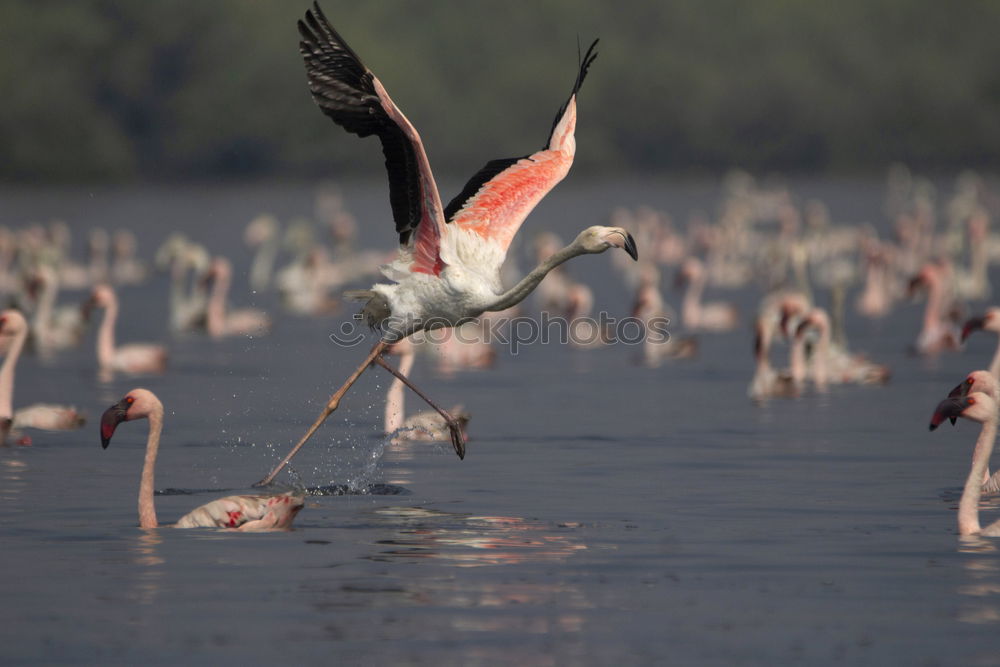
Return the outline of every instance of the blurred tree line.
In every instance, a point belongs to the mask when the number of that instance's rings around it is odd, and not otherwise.
[[[990,1],[874,0],[744,0],[580,2],[573,0],[486,2],[381,0],[377,2],[324,1],[326,15],[379,77],[422,134],[437,171],[463,178],[489,159],[526,153],[540,147],[575,75],[577,43],[601,37],[600,55],[581,94],[578,167],[591,173],[652,170],[713,171],[736,165],[752,169],[839,171],[879,169],[892,160],[927,168],[996,167],[1000,150],[1000,3]],[[307,91],[295,23],[309,5],[287,0],[4,0],[0,5],[0,178],[9,181],[47,181],[339,175],[379,172],[382,158],[375,139],[363,141],[345,135],[314,107]]]

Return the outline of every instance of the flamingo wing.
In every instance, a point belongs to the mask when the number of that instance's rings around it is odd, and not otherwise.
[[[505,252],[522,223],[537,204],[569,171],[575,154],[576,97],[591,64],[596,57],[596,39],[581,59],[578,74],[570,95],[555,117],[546,147],[528,156],[495,160],[489,162],[469,180],[463,189],[444,209],[445,220],[498,244]]]
[[[400,244],[404,246],[413,245],[414,271],[438,274],[441,268],[438,251],[444,220],[440,198],[422,142],[416,130],[390,98],[380,82],[332,27],[317,4],[306,12],[305,19],[297,22],[301,37],[300,50],[305,62],[310,90],[316,103],[324,113],[347,131],[361,137],[376,135],[381,141],[389,182],[391,207]]]
[[[296,514],[304,506],[304,498],[288,492],[280,495],[241,495],[224,497],[201,506],[179,519],[175,526],[179,528],[207,527],[224,528],[246,531],[277,530],[289,529]]]

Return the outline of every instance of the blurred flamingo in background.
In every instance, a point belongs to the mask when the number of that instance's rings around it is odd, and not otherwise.
[[[85,418],[76,408],[50,404],[37,404],[13,411],[13,397],[16,366],[28,335],[28,324],[21,312],[12,308],[0,312],[0,337],[9,339],[5,344],[5,358],[0,368],[0,437],[0,442],[5,442],[13,430],[27,427],[45,430],[73,430],[81,427],[85,422]],[[21,444],[26,444],[31,441],[26,439]]]
[[[232,269],[230,261],[223,257],[214,257],[204,279],[212,286],[206,313],[207,328],[209,335],[216,338],[237,335],[263,335],[270,329],[271,323],[270,317],[263,310],[249,308],[228,310],[227,297],[232,278]]]
[[[1000,377],[1000,307],[989,307],[983,315],[974,317],[969,319],[964,323],[961,334],[961,342],[964,343],[969,336],[974,332],[980,330],[990,331],[998,334],[998,342],[996,351],[988,368],[990,373],[997,377]]]
[[[96,351],[99,368],[104,377],[109,378],[113,372],[122,372],[130,374],[161,373],[166,369],[168,354],[165,345],[150,343],[135,343],[117,346],[115,340],[115,329],[119,308],[119,303],[114,289],[109,285],[99,285],[92,290],[90,297],[83,307],[88,311],[94,308],[104,309],[104,315],[97,334]]]
[[[393,436],[393,442],[408,441],[450,441],[450,436],[448,425],[441,415],[434,411],[425,411],[406,417],[405,408],[404,383],[396,377],[391,384],[387,393],[384,417],[384,432]],[[398,370],[401,375],[408,376],[413,366],[416,355],[415,346],[410,338],[405,338],[392,345],[386,352],[400,357]],[[459,422],[464,434],[470,416],[457,404],[448,411]]]
[[[237,495],[225,497],[203,505],[180,518],[174,526],[178,528],[210,527],[233,529],[246,532],[258,532],[290,529],[294,518],[304,505],[304,496],[291,492],[278,495]],[[103,413],[100,425],[102,448],[107,448],[118,425],[124,421],[147,419],[149,423],[145,458],[141,476],[138,504],[140,527],[144,529],[158,528],[158,523],[154,502],[154,474],[163,422],[164,408],[158,397],[147,389],[135,388]]]

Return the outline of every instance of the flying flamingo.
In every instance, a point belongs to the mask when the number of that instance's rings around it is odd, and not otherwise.
[[[530,156],[489,161],[447,206],[443,206],[421,138],[376,78],[328,22],[317,4],[298,24],[310,89],[319,108],[347,131],[363,137],[375,134],[381,139],[389,180],[391,206],[400,243],[399,257],[383,271],[393,284],[378,284],[353,296],[366,302],[361,313],[368,323],[380,331],[380,338],[361,364],[331,397],[321,414],[294,448],[261,483],[268,484],[312,434],[337,407],[342,397],[372,362],[390,369],[381,356],[387,346],[429,326],[455,326],[488,311],[502,311],[524,300],[550,271],[573,257],[603,252],[612,247],[622,248],[636,260],[638,256],[634,240],[625,229],[595,225],[582,231],[570,245],[554,253],[515,285],[504,291],[499,274],[512,239],[533,207],[568,173],[575,153],[576,97],[595,55],[596,40],[579,61],[579,69],[568,100],[557,113],[546,147]],[[430,403],[447,421],[456,453],[464,458],[464,440],[458,420]]]
[[[8,309],[0,312],[0,336],[11,338],[3,363],[0,367],[0,444],[4,443],[12,430],[26,427],[47,430],[74,430],[84,425],[85,419],[81,413],[72,407],[47,404],[37,404],[13,411],[13,396],[16,365],[27,339],[29,330],[27,321],[19,310]],[[23,444],[28,444],[31,440],[26,440]]]
[[[963,327],[960,340],[964,343],[971,333],[978,330],[983,330],[995,332],[1000,334],[1000,308],[996,307],[989,307],[982,316],[974,317],[966,321]],[[1000,336],[998,336],[998,347],[989,366],[989,370],[995,377],[1000,377]]]
[[[304,497],[289,492],[279,495],[237,495],[225,497],[205,504],[180,518],[174,526],[178,528],[209,527],[225,528],[248,532],[289,529],[297,513],[304,506]],[[162,427],[164,410],[161,401],[150,390],[135,388],[103,413],[100,426],[102,447],[107,448],[119,423],[144,418],[150,420],[144,465],[142,470],[138,502],[140,527],[147,530],[158,526],[154,503],[154,471]]]
[[[449,427],[442,417],[434,411],[425,411],[405,418],[404,391],[404,383],[395,377],[387,393],[384,422],[385,434],[393,434],[393,442],[406,441],[437,441],[450,439]],[[413,343],[407,338],[396,343],[386,352],[400,355],[398,370],[401,375],[408,375],[415,361],[415,352]],[[464,435],[466,425],[469,420],[469,415],[462,410],[462,406],[458,405],[448,410],[460,424]]]
[[[982,427],[975,446],[972,465],[963,490],[959,505],[958,516],[959,534],[963,536],[977,535],[995,537],[1000,537],[1000,520],[983,528],[979,522],[978,507],[989,457],[994,447],[999,417],[997,402],[987,394],[980,392],[975,392],[965,396],[954,396],[947,398],[937,406],[930,423],[930,430],[934,430],[946,419],[960,417],[981,423]]]
[[[103,308],[105,313],[97,335],[96,351],[100,370],[105,375],[118,371],[131,374],[154,373],[165,372],[168,355],[166,347],[160,344],[144,343],[136,343],[119,346],[115,345],[115,328],[119,307],[118,300],[113,288],[106,284],[95,287],[84,307],[87,311],[93,308]]]

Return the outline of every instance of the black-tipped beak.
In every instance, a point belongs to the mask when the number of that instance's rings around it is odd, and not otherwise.
[[[965,342],[968,337],[972,332],[983,329],[985,325],[985,317],[976,317],[968,319],[964,324],[961,335],[961,342]]]
[[[636,244],[631,234],[626,232],[625,237],[624,250],[633,260],[638,261],[638,253]]]
[[[107,448],[118,424],[125,421],[129,404],[124,400],[111,406],[103,413],[100,424],[100,428],[102,448]]]
[[[947,419],[954,420],[959,417],[967,405],[967,399],[963,396],[952,396],[941,401],[937,407],[931,419],[929,426],[929,430],[933,431],[942,423]]]
[[[949,398],[963,398],[968,395],[972,385],[972,379],[968,378],[951,390],[948,394]],[[948,418],[953,426],[954,426],[957,421],[957,417],[953,416]]]

